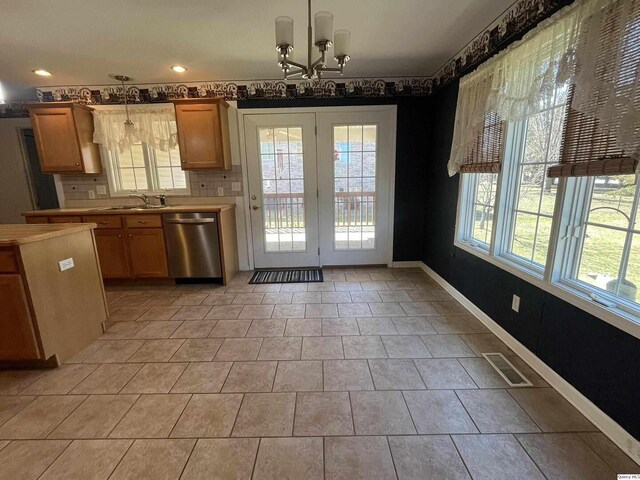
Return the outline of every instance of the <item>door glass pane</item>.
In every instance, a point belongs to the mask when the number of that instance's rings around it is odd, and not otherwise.
[[[334,244],[336,250],[362,250],[375,249],[376,174],[377,146],[377,125],[372,125],[333,126],[334,160]]]
[[[306,242],[303,159],[302,127],[279,127],[277,128],[259,128],[259,149],[261,170],[262,200],[265,247],[266,252],[306,251]]]

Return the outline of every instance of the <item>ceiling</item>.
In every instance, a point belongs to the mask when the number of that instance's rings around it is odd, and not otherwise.
[[[294,17],[295,39],[294,60],[304,61],[306,46],[306,2],[302,0],[111,0],[106,2],[93,0],[0,0],[0,81],[11,89],[55,85],[90,85],[112,83],[107,74],[120,73],[133,77],[136,83],[215,80],[251,80],[280,78],[281,74],[276,64],[274,18],[282,14]],[[352,31],[352,60],[348,63],[345,76],[358,77],[430,76],[514,2],[511,0],[313,0],[311,11],[328,10],[334,14],[334,29],[346,28]],[[34,75],[31,71],[38,68],[49,70],[54,76],[46,78]],[[172,72],[169,67],[177,64],[189,67],[183,75]]]

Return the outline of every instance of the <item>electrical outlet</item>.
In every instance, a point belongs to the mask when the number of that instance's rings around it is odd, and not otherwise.
[[[218,196],[224,196],[224,189],[223,187],[219,187],[217,188]]]
[[[106,186],[104,185],[99,185],[97,186],[96,187],[96,193],[100,195],[106,195]]]
[[[95,191],[93,190],[89,190],[88,193],[88,195],[90,199],[94,199],[96,198],[95,195]]]
[[[513,310],[518,313],[519,312],[520,304],[520,298],[519,296],[514,294],[512,300],[512,310]]]
[[[241,183],[239,182],[232,182],[232,191],[237,192],[241,191]]]
[[[70,269],[75,267],[74,263],[73,258],[68,258],[58,262],[60,271],[62,272]]]

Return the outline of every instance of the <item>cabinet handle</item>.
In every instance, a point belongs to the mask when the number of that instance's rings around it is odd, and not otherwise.
[[[100,221],[96,223],[99,223],[97,224],[103,225],[107,225],[110,223],[107,221]]]
[[[133,238],[134,237],[131,233],[129,236],[128,234],[129,238]]]
[[[137,223],[144,224],[150,223],[148,222],[150,221],[146,221],[138,220]]]

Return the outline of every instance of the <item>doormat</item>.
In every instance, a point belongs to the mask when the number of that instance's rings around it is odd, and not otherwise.
[[[312,269],[294,269],[266,270],[256,271],[253,275],[248,284],[261,284],[284,283],[300,283],[323,282],[323,274],[321,268],[314,268]]]

